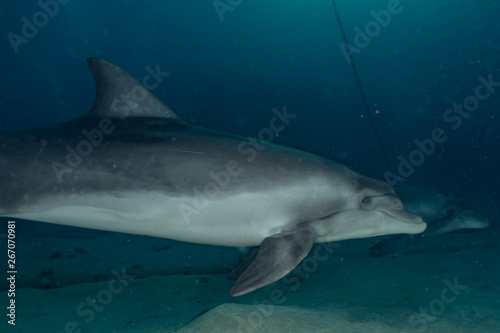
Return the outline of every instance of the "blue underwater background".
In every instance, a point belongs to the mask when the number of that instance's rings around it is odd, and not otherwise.
[[[85,61],[87,57],[99,57],[116,64],[141,80],[147,74],[146,67],[159,68],[170,75],[153,92],[186,121],[202,126],[247,136],[255,136],[261,128],[267,126],[273,109],[285,107],[298,117],[274,142],[310,151],[346,164],[358,171],[380,178],[387,169],[375,139],[350,67],[340,46],[342,41],[331,1],[242,1],[238,6],[219,7],[218,13],[212,1],[72,1],[60,6],[58,13],[25,42],[16,44],[17,54],[7,33],[22,36],[23,16],[33,23],[33,15],[42,9],[36,1],[2,3],[0,8],[2,40],[0,129],[22,128],[56,123],[85,114],[92,105],[95,87]],[[408,182],[432,186],[436,189],[458,192],[469,199],[483,197],[493,204],[489,209],[497,209],[500,177],[496,176],[499,154],[499,127],[496,115],[500,99],[497,88],[456,131],[443,121],[444,112],[474,93],[479,76],[500,80],[499,64],[500,4],[495,1],[401,1],[396,14],[354,56],[367,97],[377,124],[394,172],[400,155],[407,158],[416,147],[414,141],[429,138],[433,129],[441,127],[449,138],[409,177]],[[363,31],[374,18],[369,11],[387,10],[387,1],[339,2],[349,44],[355,46],[356,27]]]
[[[56,124],[81,116],[91,108],[95,94],[95,84],[86,62],[87,57],[97,57],[116,64],[141,81],[155,68],[170,73],[153,88],[153,93],[189,124],[255,138],[261,129],[268,127],[274,108],[297,115],[286,128],[272,138],[272,142],[315,153],[342,163],[363,174],[385,180],[388,174],[399,176],[405,170],[404,184],[418,185],[464,198],[489,220],[488,234],[495,233],[496,247],[490,251],[498,251],[500,184],[499,170],[500,156],[500,1],[432,0],[363,0],[353,1],[339,0],[337,4],[363,88],[390,165],[385,160],[366,113],[345,48],[331,1],[198,0],[144,1],[118,0],[64,0],[57,1],[41,1],[0,1],[0,131]],[[438,130],[441,139],[430,152],[417,143],[429,142]],[[498,282],[499,266],[487,270]],[[192,319],[211,307],[207,307],[185,317]],[[44,8],[52,10],[54,15],[37,15]],[[462,105],[462,113],[452,111],[455,104]],[[395,12],[388,17],[380,14],[390,8]],[[418,165],[408,168],[410,159]],[[27,23],[40,25],[25,28]]]

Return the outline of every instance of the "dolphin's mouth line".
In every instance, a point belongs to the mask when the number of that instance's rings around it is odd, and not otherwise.
[[[400,210],[405,214],[416,217],[413,219],[406,218],[400,214],[396,214],[389,211],[383,210],[379,210],[382,212],[394,218],[410,224],[414,224],[417,225],[421,224],[425,224],[425,223],[422,218],[421,218],[417,215],[415,215],[404,210]]]

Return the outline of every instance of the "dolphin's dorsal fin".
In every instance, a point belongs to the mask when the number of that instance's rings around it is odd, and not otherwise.
[[[88,64],[96,83],[96,95],[94,104],[88,115],[102,117],[114,118],[137,117],[143,117],[179,119],[176,114],[172,111],[155,96],[150,92],[139,82],[122,69],[106,61],[96,58],[88,58]]]

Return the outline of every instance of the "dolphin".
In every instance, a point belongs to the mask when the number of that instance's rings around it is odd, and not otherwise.
[[[394,256],[405,253],[412,248],[424,237],[441,235],[463,229],[481,229],[489,227],[488,219],[478,215],[476,213],[465,200],[446,194],[416,186],[397,186],[396,191],[404,205],[405,209],[422,217],[427,223],[428,227],[423,233],[416,235],[408,235],[404,234],[387,236],[378,243],[370,248],[370,252],[373,257],[390,256]]]
[[[290,272],[308,254],[314,243],[401,233],[415,234],[423,232],[426,226],[421,217],[406,211],[392,187],[380,181],[363,176],[342,165],[313,154],[273,144],[192,126],[180,120],[178,116],[124,70],[102,59],[88,58],[88,64],[96,83],[96,97],[91,109],[85,116],[48,127],[0,133],[0,216],[88,228],[165,238],[194,243],[239,247],[260,246],[257,255],[229,291],[232,296],[242,295],[276,281]],[[273,126],[284,126],[291,117],[285,109],[276,113]]]

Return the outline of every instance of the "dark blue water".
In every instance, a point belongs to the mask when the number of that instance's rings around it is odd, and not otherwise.
[[[489,217],[493,227],[498,227],[499,208],[500,116],[500,1],[431,0],[401,0],[399,4],[387,0],[337,1],[346,33],[373,118],[388,155],[390,166],[386,164],[368,118],[350,65],[342,49],[343,43],[331,1],[242,0],[201,1],[197,0],[153,1],[108,0],[64,1],[60,3],[29,1],[0,3],[0,130],[34,127],[59,123],[85,114],[92,105],[96,87],[86,64],[87,57],[98,57],[116,64],[141,81],[153,67],[169,73],[154,89],[154,93],[185,121],[196,125],[246,136],[256,136],[262,128],[267,127],[275,108],[297,115],[283,131],[273,138],[274,142],[310,151],[341,162],[362,173],[386,180],[388,175],[399,177],[400,183],[421,185],[465,198]],[[454,103],[463,109],[454,113]]]
[[[2,129],[28,127],[56,123],[84,114],[92,104],[94,92],[93,80],[84,60],[92,55],[118,64],[139,79],[147,75],[146,68],[158,66],[170,75],[153,92],[187,121],[199,125],[245,135],[254,135],[270,120],[272,108],[287,106],[289,111],[299,116],[275,141],[336,159],[365,173],[380,177],[387,168],[375,140],[350,68],[340,47],[341,37],[330,1],[243,1],[237,6],[218,6],[219,13],[211,1],[171,1],[167,4],[156,1],[84,1],[72,1],[51,10],[55,17],[36,15],[42,8],[37,2],[3,3],[0,8],[2,39],[0,88],[2,92],[0,123]],[[499,177],[495,176],[500,131],[496,117],[500,98],[498,90],[479,105],[478,109],[455,130],[442,120],[445,111],[471,94],[479,83],[476,77],[492,75],[494,80],[500,81],[499,62],[500,4],[494,1],[401,1],[388,21],[380,12],[388,10],[388,1],[360,1],[355,5],[340,1],[338,5],[350,45],[363,45],[354,56],[372,112],[378,110],[375,119],[393,167],[399,165],[398,156],[408,157],[415,147],[414,140],[428,138],[435,127],[443,128],[449,137],[410,177],[410,182],[430,184],[437,188],[459,191],[466,196],[473,189],[473,197],[493,195],[492,200],[498,200]],[[368,25],[371,36],[361,44],[355,44],[356,27],[365,32]],[[34,31],[24,28],[30,38],[23,39],[24,18],[41,26]],[[376,20],[370,11],[380,14],[383,25],[369,25]]]

